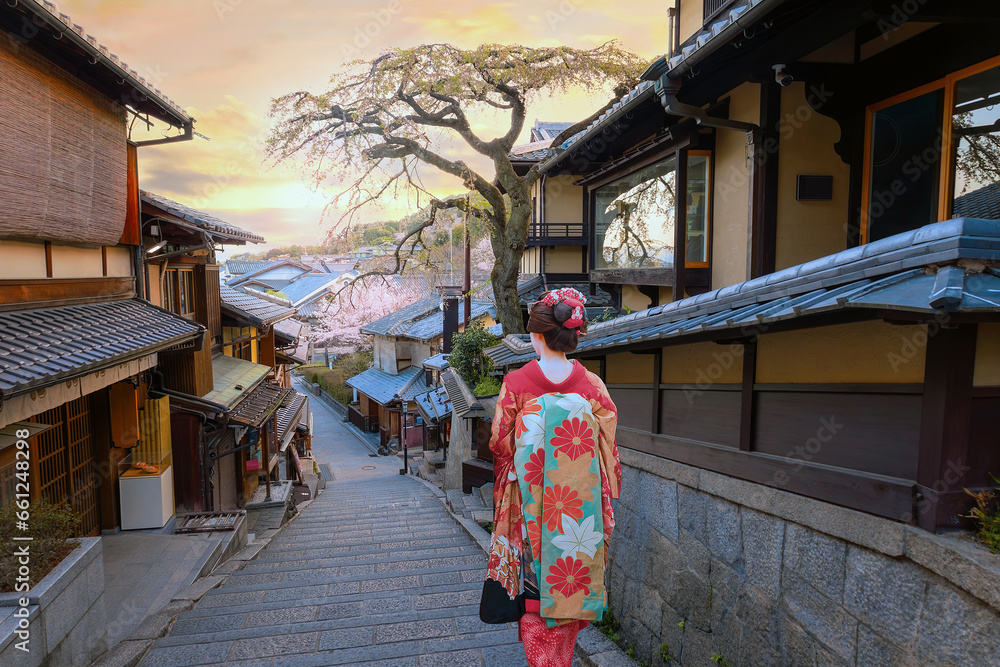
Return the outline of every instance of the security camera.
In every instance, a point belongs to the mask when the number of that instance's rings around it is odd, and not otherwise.
[[[783,87],[789,86],[794,80],[792,76],[784,72],[785,64],[778,64],[771,67],[775,72],[775,81]]]

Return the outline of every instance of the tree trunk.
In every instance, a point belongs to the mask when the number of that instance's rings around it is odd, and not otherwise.
[[[511,192],[511,205],[510,216],[499,238],[495,226],[492,240],[496,262],[491,275],[493,288],[497,309],[497,318],[503,327],[504,334],[517,333],[524,333],[524,324],[517,286],[523,256],[526,244],[528,222],[530,218],[530,200],[521,193]]]

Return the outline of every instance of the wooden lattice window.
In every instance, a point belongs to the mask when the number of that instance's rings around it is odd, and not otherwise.
[[[37,487],[39,496],[53,503],[69,502],[74,511],[81,517],[77,532],[78,536],[96,536],[100,534],[99,493],[99,479],[94,462],[94,446],[93,427],[89,396],[85,396],[30,418],[35,422],[53,426],[36,436],[37,454],[35,458]]]
[[[196,294],[193,268],[169,268],[164,273],[164,304],[165,308],[185,318],[194,319],[196,308]]]
[[[13,501],[15,496],[16,474],[16,466],[14,461],[0,469],[0,508],[5,507]]]

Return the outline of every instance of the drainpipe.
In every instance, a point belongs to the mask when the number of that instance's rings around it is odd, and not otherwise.
[[[655,84],[655,91],[659,98],[663,107],[668,114],[677,116],[694,118],[698,125],[715,128],[739,130],[756,135],[760,132],[760,127],[752,123],[714,117],[708,115],[705,109],[680,102],[676,97],[681,87],[681,79],[671,79],[668,75],[662,75]]]

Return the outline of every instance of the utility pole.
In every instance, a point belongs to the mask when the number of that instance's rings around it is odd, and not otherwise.
[[[466,330],[468,329],[471,318],[471,239],[469,221],[470,223],[470,195],[466,196],[466,206],[464,222],[465,226],[465,272],[463,290],[465,295],[464,300],[464,319]]]

